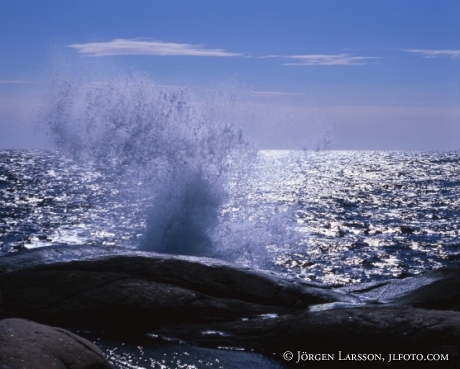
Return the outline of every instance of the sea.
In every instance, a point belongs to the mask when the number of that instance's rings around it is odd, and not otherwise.
[[[260,150],[250,143],[228,114],[222,114],[223,96],[207,96],[185,89],[173,89],[154,86],[144,76],[93,84],[65,80],[56,83],[43,118],[53,145],[47,150],[0,150],[0,257],[39,247],[75,245],[114,246],[180,255],[206,256],[225,260],[241,266],[278,273],[288,277],[328,285],[341,286],[371,281],[411,276],[460,262],[460,152],[289,150]],[[162,349],[163,362],[147,359],[142,348],[128,349],[106,346],[106,352],[116,368],[227,368],[250,367],[282,368],[281,364],[241,353],[234,359],[220,351],[198,350]]]
[[[128,179],[98,171],[94,164],[79,162],[56,151],[1,150],[0,155],[0,251],[2,256],[25,249],[61,245],[114,245],[128,248],[215,257],[258,269],[270,270],[293,277],[331,285],[343,285],[412,275],[460,262],[460,152],[325,151],[321,152],[277,151],[259,151],[255,159],[257,163],[244,184],[230,184],[226,202],[220,205],[208,228],[200,224],[194,226],[192,220],[180,219],[185,225],[170,219],[167,225],[172,244],[176,238],[185,251],[175,247],[149,245],[152,240],[150,223],[155,212],[155,197],[146,192],[141,183],[133,183]],[[194,208],[178,211],[176,217],[193,216]],[[191,241],[198,243],[198,247],[186,247],[188,230],[192,234]],[[170,216],[169,210],[159,209],[164,217]],[[172,235],[175,226],[179,235]],[[186,202],[185,206],[200,207]],[[205,248],[199,243],[204,240]]]

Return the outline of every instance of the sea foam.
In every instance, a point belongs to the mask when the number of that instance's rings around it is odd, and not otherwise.
[[[180,254],[210,255],[221,208],[227,201],[229,180],[245,174],[245,170],[255,157],[255,151],[244,138],[241,130],[236,128],[231,116],[234,102],[231,91],[220,89],[217,94],[180,87],[159,86],[145,76],[137,75],[96,83],[86,83],[65,78],[54,83],[46,116],[52,138],[58,148],[81,160],[94,162],[101,171],[116,174],[142,184],[142,190],[152,192],[152,207],[148,216],[146,233],[140,249]]]
[[[293,208],[288,205],[268,209],[262,204],[251,204],[249,191],[257,191],[257,186],[277,182],[276,174],[264,167],[262,176],[254,173],[261,168],[261,155],[245,136],[239,125],[268,127],[276,123],[281,127],[280,116],[273,107],[255,102],[246,88],[235,82],[224,83],[210,88],[198,88],[159,85],[143,73],[95,79],[57,76],[53,78],[44,117],[55,147],[79,160],[91,163],[101,172],[119,181],[130,182],[142,198],[149,202],[144,236],[138,247],[144,250],[178,254],[212,256],[257,266],[262,266],[269,247],[283,247],[298,240],[291,224],[296,222]],[[255,214],[260,209],[264,214]],[[270,114],[276,122],[270,121]]]

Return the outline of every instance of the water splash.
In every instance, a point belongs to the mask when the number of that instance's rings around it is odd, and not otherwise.
[[[315,124],[322,125],[314,107],[292,105],[283,100],[278,104],[273,104],[234,81],[207,88],[195,88],[159,85],[142,72],[127,76],[104,65],[94,67],[85,60],[63,59],[56,66],[44,115],[53,142],[58,149],[86,163],[93,163],[97,171],[121,183],[120,191],[127,187],[125,203],[142,204],[139,208],[149,208],[135,228],[145,220],[143,237],[138,246],[145,250],[181,254],[214,256],[254,267],[265,267],[271,249],[287,249],[304,237],[295,232],[295,205],[282,200],[264,199],[265,184],[272,184],[277,188],[280,177],[254,147],[236,126],[243,125],[248,128],[252,139],[262,138],[265,143],[274,144],[269,138],[270,132],[290,148],[298,147],[316,148],[319,142],[314,136],[318,131],[323,138],[323,128],[318,130]],[[286,178],[286,186],[299,185]],[[279,166],[285,168],[288,163],[280,162]]]
[[[141,249],[180,254],[208,255],[212,253],[212,239],[222,205],[228,200],[228,180],[237,173],[243,176],[255,152],[245,140],[241,130],[236,128],[230,114],[235,100],[234,91],[222,90],[212,94],[206,91],[193,91],[187,88],[174,88],[155,85],[151,79],[141,75],[119,78],[101,83],[86,83],[69,79],[59,80],[54,86],[47,118],[53,140],[58,148],[82,160],[94,162],[101,171],[142,183],[143,191],[151,192],[153,199],[152,210],[148,216],[146,236],[140,245]]]

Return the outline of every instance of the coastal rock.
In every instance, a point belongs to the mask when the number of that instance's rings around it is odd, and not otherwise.
[[[311,284],[268,273],[241,268],[218,260],[141,252],[117,248],[65,247],[34,250],[0,258],[0,318],[24,318],[65,328],[90,330],[93,336],[102,333],[111,339],[137,339],[145,336],[181,340],[200,346],[213,347],[234,347],[280,355],[284,351],[336,352],[343,351],[357,352],[397,353],[401,351],[419,353],[447,353],[454,360],[458,360],[460,348],[460,313],[454,309],[460,304],[459,297],[460,268],[454,266],[403,279],[374,282],[340,288]]]
[[[5,369],[109,369],[111,368],[99,348],[87,340],[61,328],[54,328],[21,319],[5,319],[0,322],[0,368]]]
[[[458,310],[460,307],[460,265],[455,266],[445,267],[415,276],[402,279],[396,279],[350,286],[345,287],[337,290],[352,295],[369,304],[380,304],[400,306],[407,306],[420,307],[429,309],[452,310]]]
[[[458,360],[460,351],[460,312],[442,311],[404,307],[390,307],[374,308],[358,308],[329,310],[260,318],[240,321],[200,325],[176,326],[163,327],[155,331],[156,335],[180,339],[201,346],[240,347],[279,355],[288,350],[293,352],[304,351],[323,353],[353,352],[390,354],[404,351],[422,354],[435,353],[448,353],[451,361]]]
[[[125,333],[152,330],[164,324],[194,322],[206,320],[226,320],[272,313],[284,314],[316,304],[348,299],[344,295],[325,288],[313,287],[267,274],[243,269],[224,263],[212,263],[192,261],[184,258],[151,255],[151,257],[135,256],[114,256],[91,260],[65,262],[27,267],[0,275],[0,288],[2,299],[1,317],[23,317],[47,324],[78,328],[115,329]]]

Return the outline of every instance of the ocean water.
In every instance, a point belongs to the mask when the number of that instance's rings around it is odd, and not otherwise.
[[[460,152],[393,152],[325,151],[321,152],[275,151],[259,151],[250,172],[244,176],[245,182],[233,183],[230,178],[227,199],[208,212],[216,216],[205,224],[193,225],[189,219],[182,219],[163,232],[182,247],[167,248],[169,244],[161,245],[161,251],[217,257],[242,265],[271,270],[298,278],[324,283],[341,285],[416,274],[446,265],[458,263],[460,259],[460,180],[459,174]],[[155,210],[155,198],[141,183],[132,181],[127,177],[101,171],[95,164],[81,162],[54,151],[25,151],[3,150],[0,154],[0,248],[2,256],[19,250],[54,245],[110,245],[157,250],[156,245],[145,246],[162,238],[149,236],[149,223]],[[187,231],[197,233],[190,238],[191,243],[205,242],[207,247],[187,247]],[[194,195],[208,207],[209,198],[198,189]],[[193,217],[198,204],[187,204],[193,209],[177,215]],[[160,213],[170,215],[166,209],[160,209]]]
[[[97,82],[62,78],[55,79],[43,109],[40,123],[50,136],[50,151],[0,150],[0,256],[40,247],[67,245],[119,246],[158,252],[213,257],[256,269],[269,270],[294,278],[336,286],[412,275],[460,262],[460,152],[321,151],[328,137],[314,132],[309,147],[318,150],[282,151],[257,149],[238,127],[241,118],[255,115],[239,90],[227,87],[210,92],[156,85],[143,75]],[[153,342],[138,347],[96,340],[116,368],[282,368],[282,364],[256,354],[203,349],[173,344],[160,346]]]

